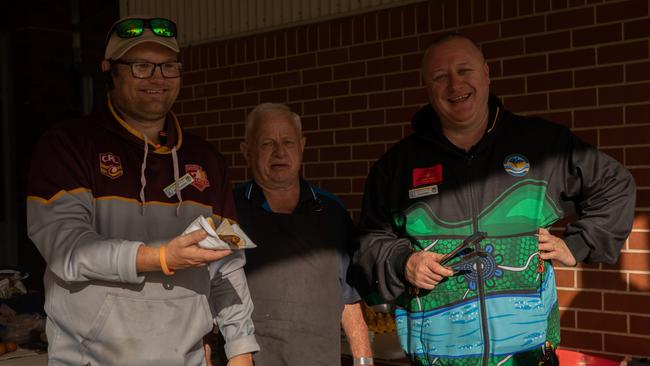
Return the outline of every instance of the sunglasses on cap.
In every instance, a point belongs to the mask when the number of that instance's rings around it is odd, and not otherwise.
[[[175,37],[177,34],[177,28],[175,23],[168,19],[163,18],[141,19],[126,19],[115,24],[108,33],[108,38],[113,32],[121,38],[132,38],[141,36],[146,28],[150,29],[152,33],[158,36],[168,38]]]

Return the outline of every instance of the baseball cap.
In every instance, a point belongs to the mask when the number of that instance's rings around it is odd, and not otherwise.
[[[175,23],[169,19],[161,18],[155,18],[143,16],[135,16],[133,15],[122,18],[113,24],[107,35],[107,40],[104,58],[109,59],[116,60],[120,58],[133,47],[144,42],[154,42],[166,47],[177,53],[180,51],[176,38],[177,31]]]

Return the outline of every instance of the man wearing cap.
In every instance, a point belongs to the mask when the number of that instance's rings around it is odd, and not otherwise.
[[[88,117],[59,124],[45,134],[37,145],[30,171],[27,206],[28,233],[47,263],[45,278],[49,365],[209,365],[201,341],[217,323],[226,340],[225,350],[231,365],[252,365],[251,353],[258,350],[251,319],[252,305],[242,267],[245,262],[243,251],[203,249],[196,244],[207,236],[203,230],[180,235],[199,216],[210,217],[217,222],[237,219],[225,160],[211,145],[201,139],[184,133],[171,108],[179,93],[182,66],[178,59],[175,23],[163,18],[129,17],[116,22],[109,32],[102,66],[108,85],[107,100]],[[217,273],[211,277],[207,266],[208,262]]]

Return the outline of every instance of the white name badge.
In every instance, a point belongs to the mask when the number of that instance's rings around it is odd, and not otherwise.
[[[416,188],[409,190],[409,199],[412,199],[427,196],[438,194],[438,186],[436,185],[430,185],[432,186],[428,186],[417,188]]]
[[[193,183],[194,180],[192,176],[188,173],[185,174],[185,175],[179,178],[176,182],[172,183],[166,187],[164,188],[164,192],[167,197],[169,198],[176,194],[176,186],[178,183],[179,189],[179,191],[183,189],[189,185]]]

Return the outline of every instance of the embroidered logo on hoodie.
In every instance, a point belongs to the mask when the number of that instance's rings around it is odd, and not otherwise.
[[[116,179],[123,175],[123,170],[120,158],[116,155],[110,152],[104,153],[99,153],[100,173],[112,179]]]
[[[506,172],[511,175],[517,177],[521,177],[526,175],[530,169],[530,165],[528,160],[525,156],[518,154],[511,154],[504,159],[503,165]]]
[[[207,177],[207,173],[200,165],[194,164],[185,164],[185,171],[192,176],[193,180],[192,185],[196,188],[201,192],[206,188],[210,186],[210,183]]]

